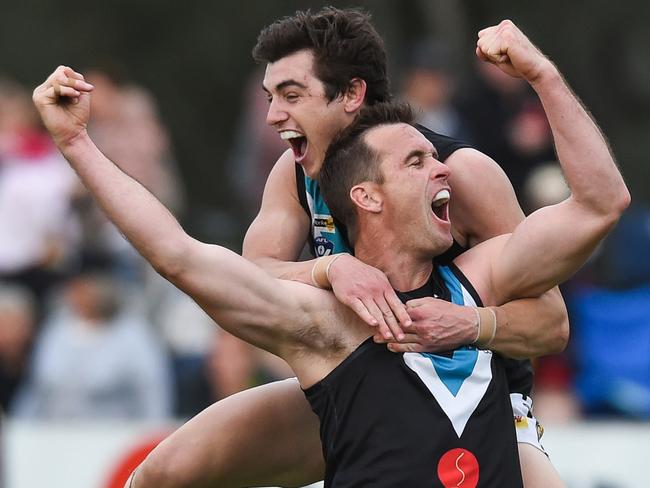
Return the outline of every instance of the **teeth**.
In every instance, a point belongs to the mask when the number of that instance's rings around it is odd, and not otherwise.
[[[282,131],[280,134],[281,139],[286,140],[294,138],[303,137],[302,134],[299,133],[295,131],[288,130],[286,131]]]
[[[437,207],[442,205],[448,202],[450,198],[450,192],[446,189],[439,191],[435,196],[432,205]]]

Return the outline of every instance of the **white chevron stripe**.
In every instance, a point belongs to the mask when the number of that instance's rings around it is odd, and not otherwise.
[[[477,360],[473,370],[469,377],[462,384],[456,396],[452,394],[437,374],[431,360],[417,353],[403,353],[405,364],[416,373],[429,390],[452,423],[455,431],[460,438],[469,419],[485,394],[492,378],[491,365],[492,352],[478,350]]]

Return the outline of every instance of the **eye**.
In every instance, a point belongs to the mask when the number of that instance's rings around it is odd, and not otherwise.
[[[298,100],[299,96],[297,93],[292,92],[285,94],[285,99],[290,102],[293,102]]]
[[[267,95],[267,101],[270,105],[272,103],[273,99],[272,95],[268,94]]]

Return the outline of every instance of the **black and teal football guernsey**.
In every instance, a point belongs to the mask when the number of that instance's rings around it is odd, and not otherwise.
[[[320,431],[326,467],[325,488],[362,487],[385,488],[404,487],[465,488],[522,487],[518,450],[503,359],[498,354],[468,346],[444,353],[391,353],[384,345],[374,343],[370,337],[323,379],[303,392],[320,420]],[[408,293],[399,293],[402,300],[433,296],[462,305],[481,305],[479,297],[461,272],[452,265],[435,267],[430,279],[423,287]]]

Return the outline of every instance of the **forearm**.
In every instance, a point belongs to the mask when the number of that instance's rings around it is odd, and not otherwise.
[[[143,186],[125,173],[101,153],[85,132],[66,144],[61,144],[59,148],[79,177],[111,220],[143,256],[157,269],[173,265],[177,257],[182,256],[182,248],[178,245],[186,236],[180,225],[171,213]]]
[[[245,248],[243,256],[250,260],[263,269],[272,276],[276,278],[281,279],[301,282],[307,284],[312,284],[311,277],[311,271],[316,260],[314,259],[307,261],[297,262],[283,261],[274,257],[264,256],[258,256],[247,254]]]
[[[543,105],[552,131],[557,154],[568,184],[572,192],[572,197],[597,212],[605,214],[609,214],[625,208],[629,201],[629,194],[606,141],[597,125],[566,83],[557,69],[550,61],[546,60],[544,67],[537,78],[531,82]]]
[[[566,308],[559,289],[555,288],[536,298],[515,300],[498,307],[493,307],[497,318],[497,326],[495,338],[490,345],[490,349],[509,357],[521,359],[559,353],[565,348],[569,337],[569,324]]]

